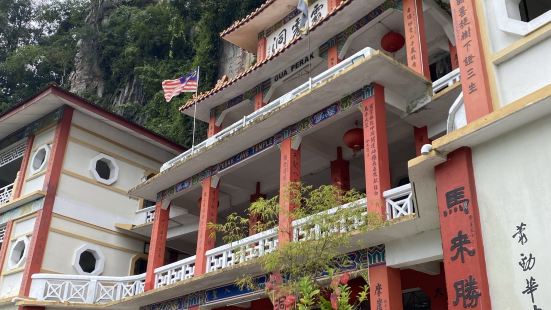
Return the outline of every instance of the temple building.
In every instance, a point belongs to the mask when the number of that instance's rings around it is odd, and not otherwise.
[[[541,0],[311,0],[306,18],[297,7],[297,0],[269,0],[221,33],[222,39],[257,56],[254,64],[188,101],[179,111],[208,123],[208,137],[185,152],[178,146],[54,86],[0,116],[0,225],[4,225],[0,261],[0,309],[286,309],[279,300],[270,301],[264,290],[239,289],[234,280],[245,273],[262,282],[268,279],[256,259],[290,242],[302,242],[307,219],[290,219],[288,211],[299,207],[282,198],[278,226],[231,243],[211,237],[207,223],[222,223],[230,213],[243,214],[257,198],[278,196],[294,181],[316,186],[330,184],[344,190],[355,189],[366,194],[357,204],[387,221],[383,227],[354,235],[356,248],[343,254],[353,258],[346,271],[368,270],[371,289],[363,309],[381,310],[422,309],[551,309],[551,255],[545,238],[550,235],[551,167],[551,103],[551,4]],[[353,225],[341,229],[354,231]]]

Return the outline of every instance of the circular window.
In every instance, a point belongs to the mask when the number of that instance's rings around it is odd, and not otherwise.
[[[118,178],[119,168],[114,158],[104,154],[100,154],[93,158],[90,164],[90,171],[94,177],[97,181],[107,185],[112,185]]]
[[[29,240],[28,237],[24,236],[17,239],[14,243],[10,252],[8,264],[9,268],[12,269],[22,266],[26,259]]]
[[[88,275],[98,275],[102,273],[104,268],[105,258],[100,248],[94,245],[83,245],[76,251],[74,257],[73,266],[79,274]]]
[[[30,169],[32,174],[38,173],[39,172],[43,170],[46,165],[50,152],[50,146],[48,145],[44,145],[40,147],[39,147],[34,153],[31,160]]]

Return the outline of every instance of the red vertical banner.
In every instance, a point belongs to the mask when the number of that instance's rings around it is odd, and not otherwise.
[[[369,268],[370,290],[370,303],[371,309],[378,310],[403,310],[401,282],[401,274],[399,269],[390,268],[383,264],[382,265],[370,266]]]
[[[292,240],[292,220],[291,213],[297,206],[293,203],[289,193],[291,185],[296,182],[300,182],[301,174],[301,155],[300,148],[296,150],[293,147],[292,138],[288,138],[281,143],[280,148],[280,205],[279,218],[278,241],[280,245],[282,245]]]
[[[403,0],[403,15],[405,31],[405,37],[407,60],[408,66],[415,71],[429,79],[431,79],[428,59],[428,49],[427,45],[423,9],[423,0]]]
[[[386,115],[384,88],[378,84],[374,84],[374,95],[362,102],[363,127],[364,135],[364,154],[367,204],[369,211],[378,213],[385,218],[386,210],[383,192],[390,189],[390,173],[387,136]]]
[[[149,249],[147,266],[145,284],[145,291],[150,290],[155,288],[155,269],[159,267],[163,266],[165,258],[166,244],[168,229],[168,223],[170,210],[170,206],[164,210],[162,206],[163,202],[161,200],[156,203],[155,208],[154,222],[153,222]]]
[[[493,108],[491,99],[490,88],[486,69],[482,43],[475,5],[475,0],[450,0],[458,59],[460,68],[464,102],[467,121],[471,122],[492,112]]]
[[[219,190],[212,187],[212,177],[209,177],[202,181],[202,194],[200,204],[200,212],[198,234],[196,254],[195,276],[204,274],[206,271],[206,252],[214,247],[216,239],[211,237],[211,229],[208,228],[208,223],[217,223],[218,202]]]
[[[461,148],[449,154],[447,161],[435,168],[437,195],[441,232],[446,280],[446,286],[448,294],[448,309],[491,309],[480,222],[473,171],[471,151],[467,148]]]

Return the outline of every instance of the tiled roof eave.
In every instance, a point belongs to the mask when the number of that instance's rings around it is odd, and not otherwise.
[[[185,110],[215,94],[230,86],[254,71],[260,68],[280,55],[290,48],[298,42],[302,40],[302,36],[295,38],[291,41],[283,48],[274,54],[260,62],[255,64],[232,79],[217,87],[215,87],[208,91],[200,93],[198,96],[191,99],[182,106],[180,107],[179,111],[182,112]],[[313,31],[326,22],[334,15],[339,12],[353,0],[344,0],[340,5],[327,15],[327,16],[311,27],[310,32]]]

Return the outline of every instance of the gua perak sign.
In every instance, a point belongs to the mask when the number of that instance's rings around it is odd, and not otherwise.
[[[296,9],[273,26],[265,30],[263,34],[267,40],[267,50],[266,52],[268,58],[283,48],[296,37],[301,36],[300,28],[302,16],[299,11]],[[308,24],[310,28],[328,15],[328,0],[319,0],[309,5],[308,18]]]

